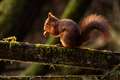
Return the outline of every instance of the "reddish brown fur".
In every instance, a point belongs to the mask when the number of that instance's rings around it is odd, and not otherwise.
[[[49,34],[55,36],[60,37],[60,40],[63,46],[66,47],[78,47],[83,43],[89,39],[89,36],[90,32],[94,30],[95,29],[96,29],[102,32],[105,36],[105,37],[108,36],[109,31],[108,27],[110,26],[105,18],[99,15],[99,16],[94,14],[86,17],[80,22],[80,28],[79,25],[72,20],[70,19],[61,19],[61,20],[57,18],[50,13],[49,13],[44,25],[44,35],[48,33]]]
[[[102,32],[105,40],[107,40],[109,36],[109,29],[110,25],[106,19],[102,16],[100,15],[93,14],[91,15],[90,15],[84,18],[80,23],[80,28],[82,32],[82,34],[83,32],[85,36],[86,35],[95,29],[96,29]]]

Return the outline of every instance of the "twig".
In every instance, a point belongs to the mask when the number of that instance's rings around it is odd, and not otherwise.
[[[116,65],[112,70],[106,72],[100,79],[101,80],[102,80],[109,75],[114,72],[119,68],[120,68],[120,64]]]

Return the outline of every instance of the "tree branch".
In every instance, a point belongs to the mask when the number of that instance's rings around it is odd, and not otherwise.
[[[81,48],[76,48],[72,49],[68,48],[58,47],[53,45],[37,44],[31,44],[27,42],[12,42],[4,41],[0,41],[0,58],[3,59],[19,60],[24,61],[29,61],[42,63],[59,64],[71,65],[75,66],[88,67],[100,68],[109,69],[115,65],[120,64],[120,53],[117,53],[109,51],[101,50],[97,50]]]
[[[81,75],[82,76],[78,75],[67,75],[63,76],[59,75],[55,75],[53,76],[0,76],[0,79],[5,80],[51,80],[49,79],[56,80],[62,80],[66,79],[69,80],[73,79],[78,80],[82,80],[84,76],[85,78],[86,76],[86,80],[88,76],[88,79],[91,78],[101,77],[103,75],[89,75],[85,76]]]

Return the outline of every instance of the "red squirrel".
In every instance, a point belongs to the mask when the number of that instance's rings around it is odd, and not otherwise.
[[[74,21],[70,19],[59,19],[56,17],[50,12],[49,11],[47,19],[45,20],[44,27],[44,34],[42,35],[46,36],[51,35],[55,37],[60,37],[60,42],[61,42],[63,47],[73,48],[78,47],[88,40],[89,40],[89,35],[91,32],[92,31],[95,29],[96,29],[101,32],[103,33],[105,39],[106,38],[110,35],[109,34],[108,27],[110,26],[107,20],[102,16],[94,14],[90,15],[86,17],[82,20],[81,19],[80,24],[78,24]]]

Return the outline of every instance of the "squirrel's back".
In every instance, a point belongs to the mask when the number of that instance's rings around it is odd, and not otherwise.
[[[67,28],[65,29],[72,31],[70,30],[74,31],[75,30],[80,31],[80,26],[74,21],[70,19],[61,19],[59,25],[60,26],[65,27],[63,28]]]

